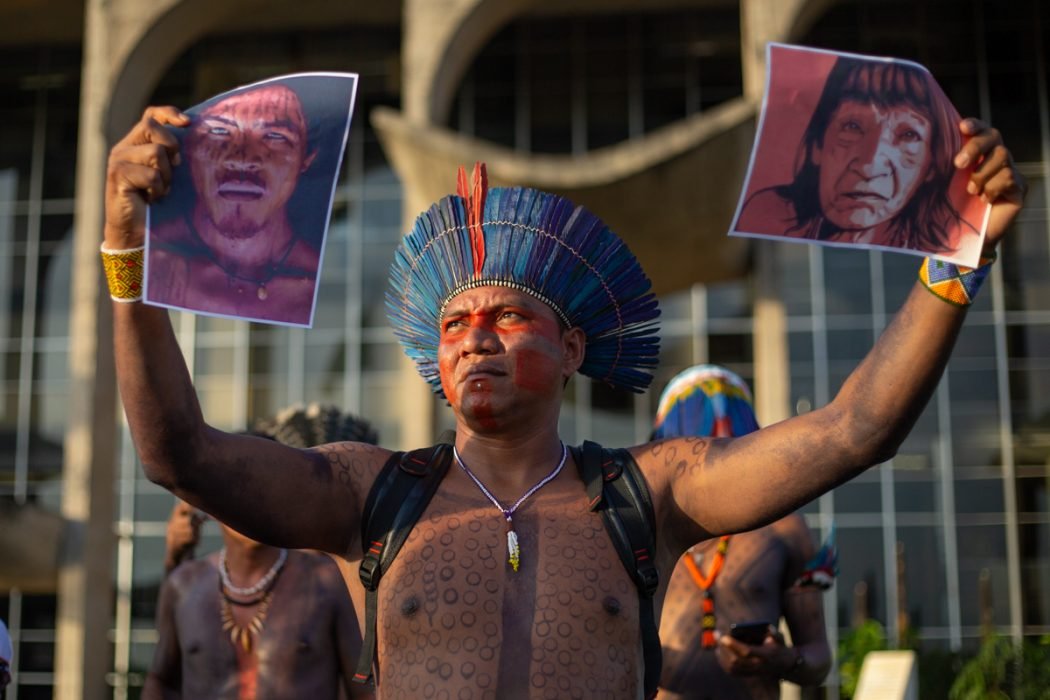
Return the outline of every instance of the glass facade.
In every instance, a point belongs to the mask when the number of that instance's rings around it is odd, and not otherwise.
[[[1031,186],[1027,207],[964,328],[944,381],[896,457],[806,507],[805,513],[821,536],[836,522],[842,574],[826,605],[832,642],[851,625],[858,583],[867,586],[866,611],[898,639],[904,619],[926,650],[974,650],[985,614],[1004,635],[1050,634],[1050,518],[1046,502],[1050,474],[1050,227],[1047,214],[1050,156],[1047,11],[1038,0],[847,0],[835,3],[791,40],[815,46],[912,58],[929,67],[962,113],[985,117],[1002,130]],[[361,73],[360,91],[333,213],[315,325],[309,332],[174,313],[173,320],[209,422],[236,430],[295,401],[328,401],[369,418],[389,445],[398,442],[399,405],[386,399],[398,390],[400,352],[385,321],[382,299],[388,265],[402,228],[401,186],[368,121],[373,105],[400,106],[401,25],[331,27],[321,31],[212,36],[195,44],[167,70],[152,100],[187,106],[223,89],[271,75],[302,70],[348,70]],[[741,94],[739,7],[730,1],[695,10],[520,17],[483,47],[460,85],[448,126],[522,151],[578,154],[638,136]],[[7,128],[0,144],[0,339],[4,360],[0,426],[0,499],[58,510],[69,342],[69,287],[81,48],[0,49],[0,112]],[[791,407],[799,414],[828,402],[899,306],[915,278],[916,257],[777,245],[778,292],[786,307]],[[585,379],[571,382],[562,414],[563,437],[617,445],[646,439],[659,390],[680,369],[695,362],[720,362],[752,381],[754,282],[749,280],[687,289],[662,299],[662,358],[653,391],[641,396],[617,393]],[[154,605],[162,571],[163,535],[172,497],[143,478],[127,435],[123,436],[117,493],[112,685],[115,698],[135,697],[152,654]],[[14,590],[0,593],[0,613],[11,629],[17,649],[10,699],[50,697],[53,686],[55,597]],[[202,552],[219,546],[213,523],[206,528]],[[991,581],[991,610],[982,610],[982,579]],[[439,405],[438,429],[451,425],[451,413]]]
[[[0,501],[36,505],[54,511],[59,509],[68,381],[69,325],[72,224],[81,58],[79,46],[56,46],[44,48],[0,49],[0,116],[6,128],[0,141],[0,344],[3,367],[0,401]],[[0,613],[17,643],[14,668],[18,673],[18,684],[7,697],[50,698],[55,638],[56,602],[53,595],[14,590],[0,593]]]

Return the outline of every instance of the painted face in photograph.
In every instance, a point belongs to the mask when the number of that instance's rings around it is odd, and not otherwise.
[[[824,134],[822,147],[814,151],[813,160],[819,168],[819,199],[825,218],[834,225],[845,230],[869,229],[886,223],[901,211],[927,176],[930,169],[932,129],[930,120],[908,105],[882,107],[866,102],[846,100],[837,107]]]
[[[195,121],[188,140],[188,156],[194,185],[206,215],[220,232],[235,239],[252,237],[268,222],[283,216],[283,210],[294,191],[299,176],[310,164],[313,155],[307,155],[307,127],[299,99],[293,91],[283,85],[271,85],[232,96],[205,109]]]

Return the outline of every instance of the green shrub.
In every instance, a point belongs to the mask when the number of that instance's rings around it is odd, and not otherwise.
[[[839,640],[838,653],[840,684],[840,697],[847,700],[854,696],[864,658],[870,651],[879,651],[887,649],[887,641],[885,631],[881,623],[869,619],[857,627],[852,629]]]

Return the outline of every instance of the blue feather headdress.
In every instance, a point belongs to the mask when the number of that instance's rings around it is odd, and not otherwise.
[[[684,436],[715,437],[739,437],[759,429],[748,386],[738,375],[718,365],[697,365],[681,372],[672,379],[661,394],[654,423],[653,439]]]
[[[436,394],[442,394],[437,358],[440,320],[446,304],[463,290],[483,286],[507,286],[529,294],[546,303],[568,328],[578,327],[586,334],[586,348],[581,373],[615,387],[640,392],[648,386],[658,359],[659,341],[656,320],[660,311],[649,280],[629,248],[594,215],[559,196],[521,187],[487,189],[484,164],[475,164],[472,187],[468,190],[465,170],[459,170],[458,194],[447,196],[421,214],[396,251],[386,301],[389,321],[404,349]]]

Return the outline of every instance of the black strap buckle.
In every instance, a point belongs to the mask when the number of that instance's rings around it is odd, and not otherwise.
[[[377,589],[379,581],[380,562],[378,558],[371,556],[365,556],[361,562],[359,572],[359,577],[366,590],[373,591]]]
[[[639,563],[637,566],[637,572],[639,580],[641,584],[640,589],[648,596],[653,596],[657,589],[659,581],[659,573],[655,566],[650,563]]]

